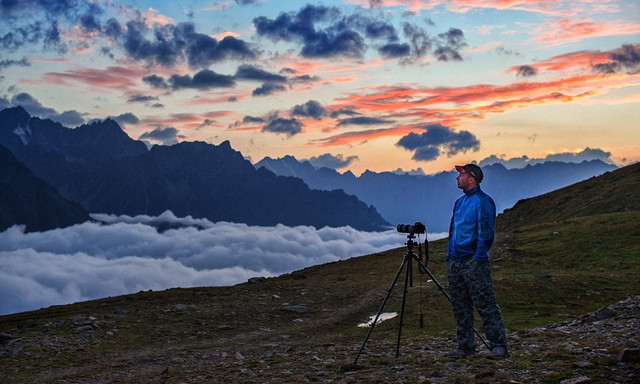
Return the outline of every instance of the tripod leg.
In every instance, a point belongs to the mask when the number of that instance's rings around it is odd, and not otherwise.
[[[395,357],[397,358],[399,356],[399,352],[401,337],[404,316],[405,308],[406,297],[408,292],[408,284],[412,286],[412,264],[411,259],[412,258],[408,257],[408,263],[405,276],[403,295],[400,315],[397,342],[396,349],[396,353]]]
[[[384,299],[370,328],[352,364],[355,366],[361,354],[362,353],[369,338],[372,333],[375,326],[388,300],[401,273],[407,262],[407,258],[405,257],[398,270],[390,286],[387,290],[387,294]]]
[[[443,287],[429,270],[423,262],[414,254],[414,258],[418,261],[419,268],[429,276],[431,280],[435,283],[438,288],[445,296],[449,302],[453,302],[450,296],[446,291],[444,287]],[[475,334],[489,350],[491,349],[488,343],[474,327],[474,332]]]

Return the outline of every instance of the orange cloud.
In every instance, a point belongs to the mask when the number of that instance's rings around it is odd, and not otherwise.
[[[560,79],[543,82],[522,82],[501,86],[484,84],[461,87],[421,89],[417,88],[392,88],[380,89],[380,92],[364,95],[352,95],[338,100],[330,109],[348,108],[361,112],[370,112],[403,121],[412,120],[421,120],[420,124],[403,124],[388,128],[348,132],[314,142],[324,146],[343,145],[384,136],[396,136],[404,134],[409,131],[421,129],[423,125],[437,123],[454,128],[462,125],[465,120],[474,119],[486,119],[489,114],[506,113],[515,109],[527,108],[532,106],[574,102],[580,99],[608,92],[612,88],[628,85],[629,75],[620,74],[606,76],[594,74]]]
[[[529,65],[536,70],[536,73],[549,72],[560,72],[576,68],[589,71],[595,65],[605,63],[610,61],[610,52],[590,51],[580,51],[556,56],[552,58]],[[517,73],[520,66],[514,66],[509,69],[509,72]]]
[[[515,10],[536,13],[567,16],[575,14],[582,9],[587,8],[592,10],[597,9],[599,13],[606,12],[610,13],[617,12],[619,8],[616,4],[614,0],[585,0],[575,1],[571,2],[572,8],[567,7],[565,2],[532,0],[451,0],[447,1],[427,0],[384,0],[377,6],[384,7],[404,7],[411,11],[432,10],[439,6],[444,6],[449,10],[454,12],[465,13],[475,9],[484,9]],[[370,6],[371,0],[350,0],[349,3],[357,4],[363,6]]]

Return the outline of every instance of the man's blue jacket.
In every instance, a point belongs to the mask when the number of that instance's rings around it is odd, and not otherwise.
[[[485,261],[489,259],[488,251],[492,244],[494,239],[495,218],[496,212],[495,204],[493,200],[490,196],[480,189],[480,185],[468,191],[455,202],[450,225],[446,260],[461,261],[469,259],[472,257],[479,261]]]

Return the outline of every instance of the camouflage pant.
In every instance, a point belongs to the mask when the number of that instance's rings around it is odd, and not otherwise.
[[[472,258],[470,260],[457,262],[449,260],[447,264],[447,275],[449,283],[449,292],[451,297],[453,310],[456,321],[456,328],[458,347],[464,349],[475,349],[476,344],[474,330],[474,307],[482,318],[485,334],[491,348],[498,346],[506,347],[505,331],[501,312],[492,287],[491,267],[489,262],[478,262]]]

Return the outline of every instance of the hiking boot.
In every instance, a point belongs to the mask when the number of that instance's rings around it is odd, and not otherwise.
[[[492,348],[490,353],[489,358],[494,359],[500,359],[508,357],[509,355],[505,347],[495,347],[493,348]]]
[[[447,354],[447,356],[454,359],[458,359],[467,357],[471,356],[475,354],[475,350],[473,349],[468,349],[456,348],[455,350]]]

